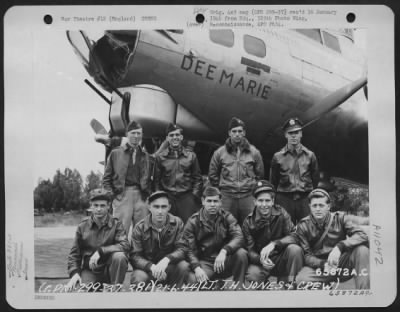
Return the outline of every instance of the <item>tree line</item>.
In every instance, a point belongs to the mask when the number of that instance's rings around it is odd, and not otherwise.
[[[78,170],[74,169],[72,170],[67,167],[62,171],[58,169],[52,179],[39,179],[38,184],[34,190],[34,208],[42,210],[46,212],[69,211],[78,211],[83,210],[89,207],[89,194],[91,190],[101,187],[103,174],[100,172],[91,171],[86,177],[84,182]]]

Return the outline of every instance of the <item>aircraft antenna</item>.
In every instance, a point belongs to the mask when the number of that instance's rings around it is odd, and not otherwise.
[[[85,79],[84,82],[93,90],[105,101],[110,105],[112,104],[112,101],[110,100],[102,93],[87,79]]]

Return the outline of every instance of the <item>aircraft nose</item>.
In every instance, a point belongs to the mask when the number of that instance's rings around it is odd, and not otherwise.
[[[95,81],[105,89],[110,92],[113,90],[110,84],[115,85],[115,83],[124,79],[128,71],[128,61],[135,50],[138,37],[138,30],[111,30],[103,32],[105,33],[98,41],[92,41],[84,31],[68,31],[67,36],[70,42],[85,68]]]

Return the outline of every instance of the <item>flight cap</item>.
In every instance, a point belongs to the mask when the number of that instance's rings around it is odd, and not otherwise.
[[[167,126],[166,131],[166,135],[167,135],[171,132],[178,130],[180,130],[180,133],[183,134],[183,128],[176,124],[171,123]]]
[[[271,192],[275,193],[276,191],[274,186],[269,181],[265,180],[262,180],[258,181],[255,188],[253,192],[253,195],[256,199],[258,195],[263,192]]]
[[[284,124],[282,128],[284,132],[291,131],[295,131],[302,130],[303,123],[296,117],[295,117],[287,120]]]
[[[142,128],[141,124],[134,120],[132,120],[128,125],[126,129],[126,132],[129,132],[133,130],[140,129]]]
[[[230,129],[241,126],[242,126],[244,130],[245,126],[245,123],[243,121],[236,117],[233,117],[230,121],[228,126],[228,130],[232,130]]]
[[[90,201],[99,200],[105,200],[110,201],[110,199],[109,192],[104,189],[100,188],[99,188],[92,190],[90,193]]]
[[[316,188],[310,192],[308,196],[309,201],[310,200],[316,196],[314,195],[321,195],[328,198],[330,202],[331,198],[328,192],[325,190],[321,188]]]
[[[211,196],[217,196],[217,194],[220,198],[221,196],[221,194],[218,188],[211,186],[209,186],[205,188],[203,192],[203,198]]]
[[[169,197],[167,192],[163,191],[155,191],[157,192],[153,192],[148,198],[148,202],[150,203],[159,198],[160,198],[164,197],[168,199],[169,202]]]

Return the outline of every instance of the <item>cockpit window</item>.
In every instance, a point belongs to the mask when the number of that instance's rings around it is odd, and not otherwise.
[[[210,33],[210,40],[215,43],[218,44],[228,47],[233,47],[234,43],[234,34],[232,30],[228,29],[211,29],[209,35]]]
[[[313,40],[319,42],[317,43],[323,44],[323,43],[320,31],[319,29],[296,29],[296,31],[308,37]]]
[[[266,55],[266,47],[264,41],[258,38],[252,36],[246,35],[244,35],[244,48],[247,53],[260,57],[265,57]]]
[[[340,53],[341,52],[340,45],[338,40],[335,36],[328,33],[324,31],[323,32],[324,42],[326,46]]]

